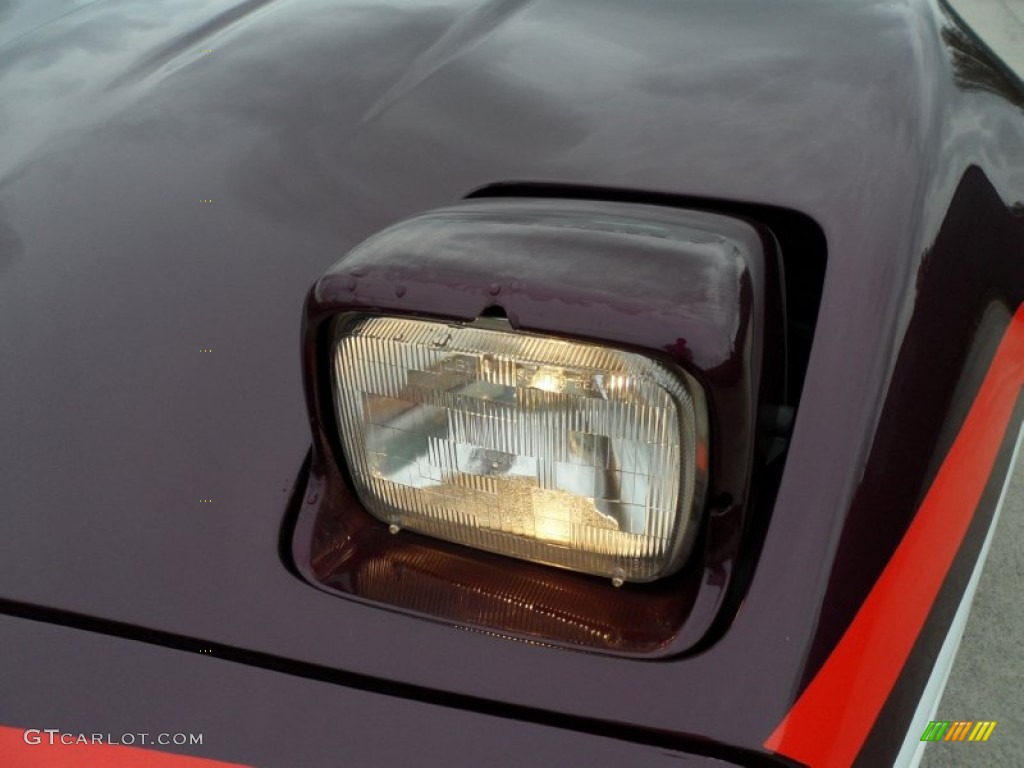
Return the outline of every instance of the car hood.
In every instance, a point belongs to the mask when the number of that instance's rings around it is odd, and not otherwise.
[[[418,3],[277,0],[85,2],[43,24],[53,3],[0,4],[11,25],[0,58],[0,598],[412,684],[624,722],[634,717],[651,727],[758,746],[784,714],[800,677],[834,544],[835,512],[847,508],[866,444],[907,312],[906,298],[947,201],[971,159],[1019,138],[1019,115],[1008,108],[969,135],[958,122],[960,104],[992,96],[955,87],[950,56],[935,33],[942,20],[924,3],[647,2],[629,7],[611,0]],[[501,670],[480,662],[479,649],[500,641],[333,598],[304,584],[281,565],[279,541],[291,490],[310,444],[299,371],[299,326],[304,293],[322,272],[364,237],[412,213],[451,203],[480,186],[511,180],[549,181],[658,191],[795,208],[818,221],[829,240],[829,263],[816,346],[789,463],[774,515],[807,518],[805,538],[768,537],[742,629],[685,665],[690,677],[667,688],[653,666],[637,664],[637,689],[596,697],[588,686],[601,675],[592,657],[509,643]],[[999,165],[990,176],[1006,202],[1024,199],[1020,172]],[[827,446],[801,440],[801,425],[818,422],[850,438]],[[683,688],[701,696],[651,713],[639,700],[667,700]],[[827,312],[837,296],[860,312]],[[728,674],[746,686],[712,685]],[[542,679],[553,692],[538,702]],[[827,370],[837,386],[820,387]]]

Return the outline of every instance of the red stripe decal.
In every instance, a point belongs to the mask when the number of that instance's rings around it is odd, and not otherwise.
[[[80,735],[61,732],[52,735],[42,730],[0,726],[0,765],[22,768],[137,768],[142,765],[148,768],[246,768],[238,764],[138,747],[100,743],[61,743],[62,735],[65,742],[73,742]],[[82,739],[92,739],[91,734],[81,734]]]
[[[1024,380],[1024,304],[1013,317],[963,425],[906,534],[835,649],[780,724],[764,743],[766,748],[812,766],[851,766],[872,728],[895,683],[928,616],[982,496]]]

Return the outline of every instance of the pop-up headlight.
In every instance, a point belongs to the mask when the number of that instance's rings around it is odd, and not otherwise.
[[[341,442],[354,485],[366,509],[395,532],[403,528],[496,553],[612,578],[614,582],[654,580],[678,571],[692,547],[703,501],[707,463],[707,415],[701,386],[687,373],[644,356],[598,345],[474,326],[369,315],[349,315],[338,323],[332,354],[332,384]]]
[[[781,268],[772,234],[737,217],[664,205],[563,198],[481,197],[399,221],[354,246],[318,279],[307,297],[303,329],[303,372],[313,443],[292,541],[292,561],[308,582],[340,596],[424,619],[548,644],[667,659],[698,647],[739,601],[740,552],[764,527],[772,490],[765,484],[755,520],[755,486],[776,476],[762,473],[765,406],[786,402]],[[363,627],[361,609],[339,604],[341,619]],[[650,582],[614,591],[607,582]],[[402,627],[382,615],[381,626]]]

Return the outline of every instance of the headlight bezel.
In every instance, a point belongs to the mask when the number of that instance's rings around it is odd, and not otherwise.
[[[408,219],[364,241],[324,275],[309,292],[304,319],[303,369],[314,441],[306,498],[290,544],[294,568],[311,584],[360,603],[501,635],[619,655],[672,656],[696,645],[711,629],[730,593],[754,511],[753,464],[761,404],[779,402],[784,356],[765,339],[777,339],[783,319],[775,238],[763,228],[732,217],[699,211],[598,201],[494,199],[468,202]],[[392,537],[358,502],[337,441],[327,364],[334,320],[346,312],[368,312],[464,324],[496,312],[518,330],[636,351],[684,369],[699,382],[707,397],[710,445],[706,502],[693,555],[679,573],[660,581],[613,590],[606,579],[553,569],[410,534]],[[621,599],[616,615],[631,617],[584,638],[542,632],[499,608],[516,602],[499,583],[506,577],[520,580],[538,600],[534,612],[544,610],[544,595],[573,594],[571,623],[601,625],[602,606]],[[465,588],[493,596],[489,615],[465,612],[455,594]],[[443,604],[422,604],[428,580],[447,584]],[[370,567],[390,572],[386,588],[369,589],[366,575]],[[431,559],[431,574],[409,575],[408,562]]]

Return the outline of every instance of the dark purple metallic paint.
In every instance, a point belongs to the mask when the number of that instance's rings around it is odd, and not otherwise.
[[[963,280],[952,266],[984,250],[1000,265],[1019,259],[1024,198],[1022,88],[930,2],[647,3],[641,8],[610,2],[461,3],[456,7],[277,0],[251,4],[213,20],[207,3],[94,3],[2,44],[0,60],[0,607],[35,605],[173,633],[265,655],[486,700],[668,733],[707,752],[725,744],[757,751],[837,637],[905,524],[928,478],[917,460],[902,455],[900,412],[912,393],[924,393],[935,422],[911,427],[931,461],[940,443],[940,422],[958,418],[950,383],[912,365],[934,340],[949,307],[925,294],[957,296]],[[820,223],[828,242],[828,269],[801,403],[779,492],[744,604],[718,642],[690,659],[649,663],[526,646],[340,600],[310,588],[281,565],[277,547],[289,490],[309,444],[296,356],[297,328],[304,291],[338,258],[367,236],[413,213],[450,204],[471,190],[510,179],[593,185],[791,208]],[[961,326],[941,368],[950,379],[963,370],[970,333]],[[964,300],[963,323],[978,322],[991,302],[983,287]],[[885,493],[893,522],[880,539],[870,537]],[[1021,300],[1020,274],[1007,266],[1004,302]],[[0,719],[17,721],[17,703],[3,702]],[[440,729],[446,716],[415,714]],[[783,252],[788,269],[802,254]]]
[[[969,170],[957,191],[944,224],[919,275],[917,302],[889,387],[888,399],[876,432],[874,449],[849,512],[822,611],[820,629],[803,675],[805,682],[813,676],[870,589],[875,578],[902,537],[957,432],[1010,321],[1012,309],[1024,302],[1024,262],[1019,257],[1024,236],[1024,219],[1010,217],[977,169]],[[900,701],[915,702],[921,695],[934,659],[974,567],[1007,471],[1016,433],[1012,428],[1004,441],[1002,463],[994,469],[989,488],[941,594],[929,635],[918,641],[930,651],[913,654],[894,693]],[[882,734],[876,734],[861,758],[863,765],[875,764],[899,748],[914,710],[913,706],[890,707]],[[1020,407],[1010,427],[1020,422]]]
[[[4,650],[4,689],[18,691],[17,710],[4,711],[4,724],[28,728],[59,728],[63,733],[148,734],[154,740],[159,733],[202,734],[203,744],[161,749],[266,768],[398,765],[435,766],[480,765],[493,766],[558,765],[570,757],[594,768],[618,768],[623,765],[664,766],[668,768],[725,768],[731,763],[559,728],[355,690],[296,675],[240,665],[211,654],[181,651],[4,616],[0,618],[0,645]]]

